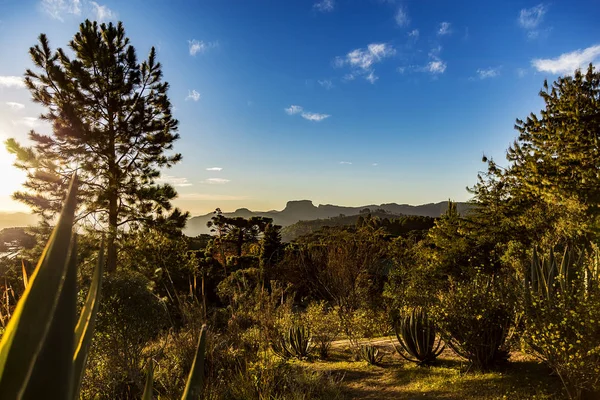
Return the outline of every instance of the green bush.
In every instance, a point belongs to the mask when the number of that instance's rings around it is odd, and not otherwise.
[[[510,289],[510,284],[500,277],[491,278],[483,275],[477,275],[473,280],[465,282],[451,282],[449,290],[440,293],[438,297],[438,305],[432,308],[432,313],[439,327],[445,342],[459,355],[469,360],[470,366],[480,370],[487,370],[508,359],[509,354],[507,340],[515,319],[515,304],[514,297]]]
[[[358,354],[361,359],[372,365],[378,365],[381,361],[383,357],[383,353],[380,352],[378,347],[370,344],[362,345],[359,348]]]
[[[526,274],[523,306],[525,329],[523,337],[530,350],[549,365],[562,380],[570,398],[579,399],[587,392],[600,394],[600,254],[596,248],[591,257],[585,258],[582,252],[566,251],[562,258],[555,257],[552,251],[547,257],[540,257],[534,252],[530,269]]]
[[[310,303],[302,317],[312,334],[313,340],[321,358],[326,360],[332,342],[337,338],[340,333],[341,329],[338,316],[335,314],[334,310],[329,310],[326,303],[323,301]]]
[[[168,326],[168,317],[163,303],[149,288],[150,281],[139,273],[128,271],[118,271],[106,277],[103,286],[103,294],[97,318],[96,333],[93,341],[91,354],[82,391],[85,397],[93,398],[97,396],[101,399],[130,398],[139,397],[143,391],[145,379],[144,366],[147,359],[144,350],[151,340],[155,339],[161,330]]]
[[[420,365],[425,365],[433,363],[444,348],[441,338],[436,337],[437,331],[432,319],[430,319],[428,313],[422,308],[415,308],[400,319],[395,328],[395,333],[400,346],[395,346],[396,351],[404,358],[409,361],[414,362]]]

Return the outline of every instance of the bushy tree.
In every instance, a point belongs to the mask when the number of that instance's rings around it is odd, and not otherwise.
[[[52,125],[52,134],[45,135],[32,130],[28,137],[34,144],[30,147],[22,146],[13,139],[7,141],[7,149],[17,156],[15,166],[27,172],[26,189],[13,194],[16,199],[28,205],[46,221],[51,221],[60,210],[63,195],[71,175],[76,171],[80,181],[78,221],[89,229],[108,231],[107,245],[108,249],[107,270],[114,271],[117,257],[116,239],[119,231],[126,227],[146,226],[158,224],[176,229],[183,227],[188,215],[172,208],[170,201],[176,197],[175,189],[167,184],[156,184],[160,168],[169,167],[181,160],[181,154],[169,153],[178,137],[177,130],[178,121],[173,118],[167,93],[169,86],[162,78],[161,64],[156,60],[156,50],[152,48],[146,60],[140,63],[122,24],[99,24],[85,20],[69,44],[72,55],[60,48],[55,51],[51,49],[46,35],[40,35],[38,44],[29,50],[36,70],[26,70],[25,81],[34,101],[45,107],[46,112],[40,117]]]

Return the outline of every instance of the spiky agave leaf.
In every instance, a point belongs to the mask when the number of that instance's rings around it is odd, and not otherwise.
[[[206,344],[206,325],[202,325],[201,331],[198,343],[197,350],[191,369],[189,374],[184,392],[181,400],[195,400],[199,399],[202,393],[204,384],[204,371]]]
[[[29,284],[20,300],[0,342],[0,392],[3,398],[12,399],[20,399],[24,395],[38,360],[48,360],[41,356],[44,352],[44,346],[49,338],[56,339],[55,335],[50,333],[56,318],[61,318],[62,313],[68,313],[68,310],[59,310],[58,306],[67,306],[63,296],[69,296],[67,292],[62,293],[66,285],[70,285],[67,275],[69,268],[69,257],[72,252],[72,229],[76,204],[77,178],[73,175],[66,201],[57,224],[42,254],[35,270],[29,280]],[[71,386],[63,383],[59,392],[51,394],[56,398],[70,398]],[[72,326],[64,329],[71,330],[63,339],[70,344],[72,350]],[[38,367],[50,371],[56,368],[53,363]],[[72,357],[70,351],[57,357]],[[63,382],[70,382],[69,372]]]

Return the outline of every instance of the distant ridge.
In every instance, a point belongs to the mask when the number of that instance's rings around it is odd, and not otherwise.
[[[246,208],[242,208],[230,213],[223,213],[229,217],[242,217],[247,218],[253,216],[261,216],[273,218],[274,222],[285,227],[302,220],[312,220],[336,217],[341,214],[349,216],[359,214],[361,210],[368,208],[373,211],[379,209],[383,209],[392,216],[407,215],[438,217],[446,211],[447,207],[447,201],[420,205],[414,205],[390,203],[378,205],[368,205],[357,207],[352,207],[333,205],[330,204],[315,206],[311,200],[294,200],[288,202],[283,210],[279,211],[251,211]],[[184,231],[188,236],[195,236],[201,234],[210,233],[206,224],[214,214],[212,213],[194,217],[189,220]],[[457,206],[459,213],[464,213],[471,207],[468,203],[458,202]]]
[[[35,215],[22,212],[0,212],[0,229],[16,227],[24,227],[32,225],[37,225],[39,219]]]

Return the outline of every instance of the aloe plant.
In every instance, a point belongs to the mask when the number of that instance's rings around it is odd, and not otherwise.
[[[65,204],[58,221],[34,271],[28,279],[27,286],[13,313],[0,342],[0,398],[5,399],[33,399],[50,398],[60,400],[74,400],[79,398],[79,391],[92,338],[100,297],[104,261],[102,245],[88,295],[78,319],[76,313],[77,244],[73,234],[74,213],[76,208],[77,178],[74,174],[71,181]],[[206,329],[203,325],[194,361],[182,400],[199,399],[204,383],[204,356],[206,344]],[[148,375],[144,399],[152,399],[152,364],[148,368]]]
[[[378,365],[381,361],[384,355],[380,352],[378,347],[373,345],[368,344],[360,346],[359,350],[359,354],[360,358],[372,365]]]
[[[312,343],[312,338],[308,329],[301,325],[297,325],[289,328],[289,330],[281,337],[271,343],[271,348],[275,353],[283,358],[288,358],[295,357],[299,359],[305,359],[311,354],[314,347]]]
[[[404,358],[419,365],[425,365],[433,363],[445,348],[440,337],[437,338],[435,326],[425,310],[421,308],[415,308],[408,314],[403,317],[396,326],[395,333],[400,346],[394,346],[397,352]]]

